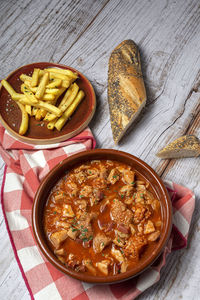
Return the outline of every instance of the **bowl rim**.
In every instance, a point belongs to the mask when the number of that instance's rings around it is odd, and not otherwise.
[[[94,115],[96,108],[96,95],[93,87],[91,83],[86,76],[76,69],[70,66],[64,65],[59,63],[51,62],[47,62],[41,61],[43,62],[35,62],[21,66],[10,73],[9,73],[5,79],[5,80],[9,80],[10,77],[16,72],[25,67],[33,66],[39,64],[49,64],[55,67],[59,68],[59,66],[65,68],[63,69],[68,69],[81,75],[87,83],[91,90],[92,95],[93,103],[90,114],[85,122],[80,125],[77,129],[70,132],[57,137],[51,138],[45,138],[41,139],[33,138],[25,136],[19,134],[15,131],[6,123],[1,114],[0,115],[0,121],[1,123],[8,132],[15,138],[16,138],[21,141],[30,144],[42,145],[51,144],[49,145],[56,143],[64,141],[73,137],[80,133],[83,129],[85,129],[92,119]],[[0,92],[2,88],[3,87],[0,81]]]
[[[35,239],[41,251],[44,255],[54,266],[65,274],[70,276],[74,278],[85,282],[99,284],[111,284],[124,281],[136,276],[143,272],[150,267],[161,254],[169,239],[172,227],[172,206],[170,197],[164,184],[160,177],[148,164],[137,157],[131,154],[122,151],[111,149],[95,149],[93,150],[82,151],[78,153],[68,157],[56,165],[46,176],[42,181],[35,195],[33,204],[32,209],[32,226]],[[162,237],[160,240],[160,246],[156,248],[152,255],[148,257],[145,261],[133,270],[130,270],[126,272],[115,275],[105,276],[94,276],[82,273],[78,273],[72,270],[67,268],[57,259],[44,241],[41,233],[39,229],[39,221],[36,216],[39,206],[39,196],[45,188],[45,186],[48,182],[53,174],[56,174],[60,168],[64,167],[71,162],[73,163],[74,160],[83,158],[88,155],[91,157],[86,160],[92,160],[92,156],[98,155],[97,154],[103,155],[110,154],[114,154],[125,157],[129,159],[133,160],[141,167],[151,174],[157,182],[160,189],[164,197],[163,200],[166,204],[166,225],[163,231]]]

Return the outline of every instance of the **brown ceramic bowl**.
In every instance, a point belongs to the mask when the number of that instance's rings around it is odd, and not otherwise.
[[[162,252],[168,240],[171,231],[172,219],[172,214],[171,201],[164,185],[162,181],[155,171],[144,162],[138,158],[127,153],[109,149],[99,149],[95,150],[81,152],[70,157],[64,160],[51,170],[40,185],[35,196],[32,212],[32,222],[35,238],[40,249],[49,261],[58,269],[64,273],[82,281],[93,283],[114,283],[129,279],[139,274],[151,265],[159,256]],[[77,164],[86,162],[94,159],[104,159],[115,160],[132,166],[139,173],[148,180],[161,203],[163,221],[163,225],[160,238],[155,249],[143,257],[141,264],[126,272],[112,276],[99,277],[76,272],[70,269],[69,269],[58,260],[48,246],[43,229],[43,212],[46,201],[51,189],[64,174]]]
[[[19,77],[22,73],[31,76],[35,67],[42,69],[50,67],[54,67],[64,69],[68,69],[78,73],[79,78],[75,81],[79,86],[79,88],[83,90],[86,95],[68,122],[64,126],[61,131],[47,129],[46,122],[42,121],[37,121],[34,117],[30,117],[28,132],[23,136],[19,135],[18,133],[21,121],[21,113],[19,107],[12,99],[4,87],[0,86],[0,120],[2,124],[9,132],[12,135],[16,138],[24,142],[32,144],[48,144],[57,143],[68,139],[80,133],[90,122],[94,114],[96,106],[96,97],[92,85],[85,76],[78,71],[68,66],[47,62],[39,62],[23,66],[9,74],[6,79],[16,91],[16,92],[21,93],[20,86],[22,83]]]

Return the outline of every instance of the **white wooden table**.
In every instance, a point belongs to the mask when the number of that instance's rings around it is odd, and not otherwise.
[[[87,76],[94,86],[97,97],[97,110],[90,126],[97,140],[97,148],[114,148],[129,152],[141,158],[154,168],[163,177],[184,185],[194,190],[196,197],[196,207],[190,232],[189,245],[187,249],[175,252],[168,257],[167,264],[162,272],[160,281],[141,295],[138,299],[176,300],[181,299],[200,299],[200,258],[199,251],[200,241],[199,237],[200,225],[199,219],[200,215],[200,158],[162,161],[154,155],[160,148],[173,139],[187,133],[196,134],[200,139],[200,93],[199,89],[200,75],[200,0],[137,0],[95,0],[73,0],[69,1],[59,0],[26,0],[22,1],[12,0],[0,0],[0,60],[1,64],[0,78],[4,78],[13,70],[24,64],[40,61],[50,61],[69,65],[79,70]],[[115,146],[112,137],[107,100],[107,75],[109,55],[115,46],[125,39],[132,39],[138,44],[141,54],[142,65],[148,98],[146,109],[126,135],[119,146]],[[30,299],[29,295],[16,262],[5,226],[2,211],[0,212],[0,299]],[[4,164],[1,158],[0,163],[0,173],[2,178]]]

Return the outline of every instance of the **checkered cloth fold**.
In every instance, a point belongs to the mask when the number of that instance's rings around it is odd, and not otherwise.
[[[1,193],[1,199],[2,207],[8,232],[15,256],[23,277],[32,299],[41,300],[47,299],[50,300],[70,299],[77,300],[88,300],[134,299],[145,290],[159,280],[161,268],[165,265],[167,255],[171,250],[186,247],[188,234],[191,220],[195,204],[195,197],[191,190],[171,182],[165,182],[171,196],[173,207],[173,228],[171,236],[163,253],[150,268],[137,277],[124,282],[112,285],[97,285],[84,283],[65,275],[53,267],[39,251],[34,239],[31,224],[31,211],[33,198],[39,184],[46,174],[59,162],[70,155],[85,150],[95,148],[95,141],[90,130],[88,128],[77,136],[67,141],[58,144],[41,146],[36,145],[32,146],[18,141],[11,136],[0,125],[0,153],[6,164]]]

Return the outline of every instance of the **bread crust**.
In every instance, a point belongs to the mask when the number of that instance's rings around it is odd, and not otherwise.
[[[156,155],[161,158],[166,159],[171,158],[175,158],[194,157],[198,157],[200,154],[200,142],[198,138],[196,136],[192,135],[185,135],[183,136],[182,136],[173,141],[165,147],[159,151]]]
[[[146,103],[146,92],[143,79],[141,67],[140,56],[138,48],[136,44],[131,40],[125,40],[116,47],[112,52],[109,60],[108,81],[108,101],[109,105],[111,126],[115,143],[118,143],[128,128],[136,118]]]

